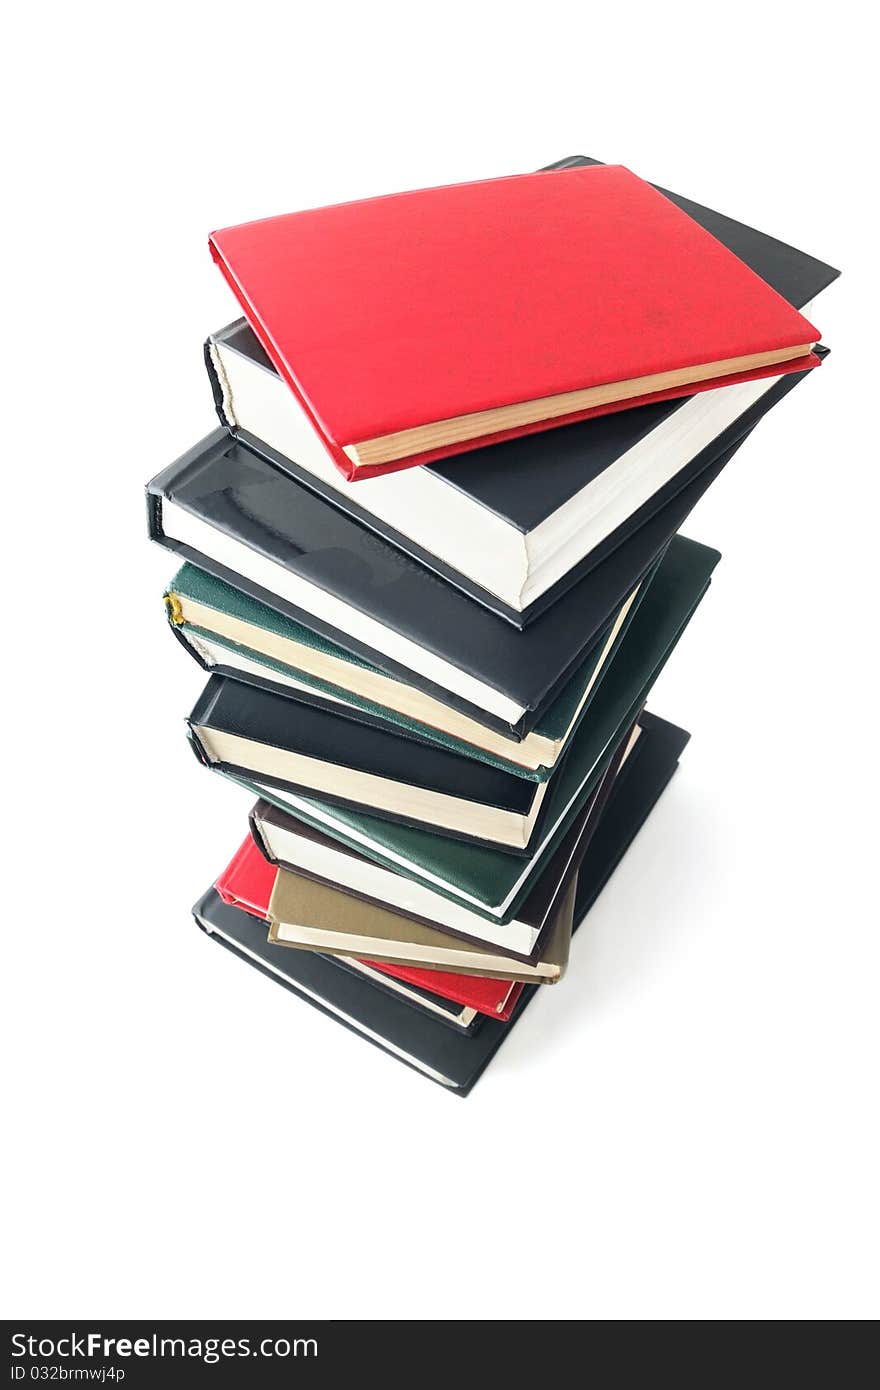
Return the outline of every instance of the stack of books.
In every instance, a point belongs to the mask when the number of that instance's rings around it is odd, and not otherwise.
[[[244,961],[442,1085],[466,1094],[536,993],[564,977],[572,936],[671,777],[689,735],[644,708],[651,689],[707,590],[719,553],[678,533],[689,513],[763,416],[827,355],[804,310],[838,273],[813,257],[618,168],[577,156],[534,174],[409,193],[276,217],[214,233],[210,248],[246,316],[208,338],[205,357],[221,427],[148,485],[150,536],[183,562],[164,595],[171,632],[209,677],[186,722],[197,759],[250,794],[248,835],[193,911],[199,926]]]

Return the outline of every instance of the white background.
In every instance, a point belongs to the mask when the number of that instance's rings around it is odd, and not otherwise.
[[[868,137],[874,53],[851,5],[273,5],[21,5],[6,32],[3,385],[5,740],[4,986],[9,1128],[3,1145],[7,1316],[837,1318],[877,1315],[877,708],[876,147]],[[196,766],[181,723],[201,679],[165,628],[160,594],[174,564],[146,539],[142,484],[214,425],[201,341],[237,311],[206,250],[208,231],[240,220],[403,188],[524,171],[576,152],[619,163],[840,265],[845,275],[814,313],[833,357],[770,416],[690,519],[685,531],[725,554],[709,595],[658,687],[651,707],[693,731],[680,771],[578,939],[568,979],[536,1000],[469,1100],[461,1102],[319,1016],[205,940],[188,912],[245,832],[246,797]]]

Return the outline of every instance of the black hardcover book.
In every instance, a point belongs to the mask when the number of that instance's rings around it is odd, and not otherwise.
[[[610,622],[668,545],[685,518],[735,450],[736,445],[687,486],[523,632],[476,603],[240,443],[218,431],[154,479],[147,489],[150,536],[178,555],[389,673],[487,725],[522,738],[531,730],[573,672],[606,633]]]
[[[446,998],[411,982],[402,980],[373,967],[369,962],[343,956],[333,956],[334,963],[375,987],[425,1013],[433,1019],[463,1035],[472,1036],[479,1030],[486,1015],[472,1008]]]
[[[205,356],[221,423],[258,452],[518,628],[529,624],[751,428],[802,376],[724,387],[693,397],[639,407],[484,448],[416,469],[412,475],[370,480],[370,487],[344,481],[244,319],[240,319],[208,340]],[[802,310],[839,275],[834,268],[765,234],[662,188],[661,191],[727,246],[796,307]],[[599,163],[586,157],[573,157],[548,167],[560,168]]]
[[[534,835],[540,832],[549,782],[533,782],[396,730],[349,716],[338,709],[305,703],[293,705],[285,696],[251,684],[213,674],[187,720],[199,759],[221,771],[257,777],[271,786],[316,795],[331,803],[351,806],[406,825],[418,825],[444,835],[525,854]]]
[[[679,535],[670,545],[661,570],[666,572],[663,590],[659,588],[661,573],[652,584],[586,719],[547,786],[544,826],[524,857],[505,848],[463,843],[413,825],[403,826],[367,813],[273,787],[258,777],[224,773],[254,795],[276,804],[384,866],[456,902],[487,920],[483,938],[504,950],[527,958],[537,943],[521,921],[514,941],[505,925],[510,923],[605,773],[614,752],[644,706],[652,688],[706,592],[719,557],[718,552]],[[463,931],[477,935],[470,921]]]
[[[332,958],[275,945],[266,940],[264,928],[244,910],[225,905],[212,887],[192,910],[199,925],[222,945],[323,1012],[418,1071],[460,1095],[467,1095],[515,1023],[519,1020],[540,986],[526,986],[508,1024],[485,1018],[473,1034],[464,1035],[343,968]],[[640,719],[643,732],[617,780],[581,865],[575,914],[576,927],[581,923],[671,778],[689,734],[646,712]]]

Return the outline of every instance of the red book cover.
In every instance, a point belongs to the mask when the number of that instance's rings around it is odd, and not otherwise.
[[[364,961],[373,969],[503,1021],[508,1019],[522,989],[521,983],[502,980],[488,979],[383,962]],[[253,838],[249,836],[241,845],[214,885],[223,902],[242,909],[263,921],[267,919],[270,899],[279,869],[264,858]]]
[[[278,871],[277,867],[265,859],[258,849],[252,837],[248,835],[214,885],[224,903],[241,908],[264,921],[267,917],[270,899]]]
[[[620,166],[594,166],[415,191],[270,218],[213,233],[210,247],[268,355],[296,395],[341,470],[350,478],[391,471],[494,441],[642,403],[815,365],[816,329],[736,256],[650,185]],[[423,427],[474,429],[481,413],[531,403],[549,410],[551,397],[556,416],[503,426],[432,447]],[[571,394],[624,383],[634,388],[627,398],[565,413]],[[721,372],[723,364],[804,347],[790,361]],[[662,376],[715,365],[714,376],[675,386]],[[369,463],[370,449],[381,442],[382,449],[412,450],[388,462]],[[652,384],[641,396],[634,387],[647,379]],[[406,436],[420,430],[419,450]]]
[[[394,978],[409,983],[503,1021],[508,1020],[523,988],[520,982],[483,978],[389,963],[365,960],[365,964]]]

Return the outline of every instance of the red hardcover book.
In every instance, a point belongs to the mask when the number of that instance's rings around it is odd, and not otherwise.
[[[218,231],[210,239],[211,249],[263,347],[292,390],[341,471],[351,480],[403,468],[486,444],[643,403],[814,366],[817,330],[736,256],[660,193],[623,167],[595,166],[429,189],[289,214]]]
[[[364,961],[367,965],[391,977],[411,984],[502,1021],[508,1020],[523,988],[522,983],[471,976],[382,962]]]
[[[389,963],[366,960],[364,964],[377,971],[503,1021],[508,1020],[522,989],[522,984],[517,982],[483,978]],[[224,902],[243,909],[263,921],[267,919],[272,892],[279,869],[264,858],[253,839],[248,835],[215,883],[215,887]]]

